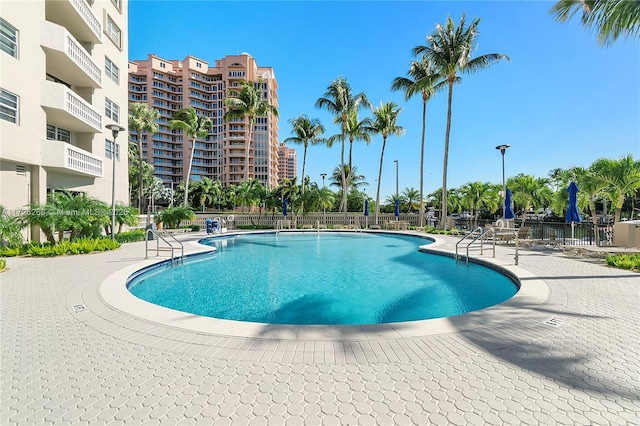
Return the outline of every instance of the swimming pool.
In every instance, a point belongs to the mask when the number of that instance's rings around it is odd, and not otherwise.
[[[475,264],[457,264],[452,258],[420,252],[417,247],[430,243],[428,239],[412,236],[389,234],[321,232],[281,232],[277,233],[242,234],[229,237],[213,237],[200,242],[219,248],[214,254],[187,259],[183,266],[173,268],[163,265],[144,271],[128,281],[129,291],[139,298],[158,305],[193,314],[231,320],[281,324],[374,324],[420,320],[458,315],[497,304],[512,297],[517,291],[517,286],[511,279],[492,269]]]

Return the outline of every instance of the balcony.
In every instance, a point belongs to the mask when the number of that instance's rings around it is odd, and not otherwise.
[[[64,80],[73,86],[99,88],[101,87],[102,73],[100,66],[96,64],[91,56],[73,36],[62,26],[49,22],[44,21],[41,32],[41,45],[44,49],[46,54],[46,69],[48,73]]]
[[[52,22],[56,23],[68,29],[79,40],[83,42],[89,42],[98,44],[102,43],[102,27],[99,19],[94,14],[86,0],[59,0],[45,2],[46,20]]]
[[[41,143],[41,149],[44,168],[53,169],[62,173],[96,177],[103,177],[103,158],[98,156],[65,142],[54,140],[43,140]]]
[[[73,131],[82,132],[99,133],[103,131],[102,120],[102,115],[96,111],[93,107],[65,85],[50,81],[43,81],[41,88],[41,104],[47,115],[47,122],[54,125]]]

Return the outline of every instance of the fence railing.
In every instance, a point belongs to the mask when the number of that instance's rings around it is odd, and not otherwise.
[[[206,219],[210,218],[219,217],[225,221],[228,228],[236,228],[239,226],[269,226],[275,228],[277,221],[285,218],[281,213],[241,213],[219,212],[212,211],[204,213],[196,213],[196,221],[184,222],[183,225],[198,225],[204,228]],[[317,223],[328,226],[339,225],[351,225],[357,223],[363,228],[367,227],[370,228],[376,223],[373,214],[367,217],[360,213],[348,213],[346,217],[346,224],[344,213],[311,213],[306,215],[294,214],[289,213],[286,218],[295,223],[298,228],[311,226],[315,227]],[[414,214],[401,214],[398,220],[408,222],[410,226],[419,226],[419,216]],[[378,218],[378,223],[382,226],[385,222],[396,220],[396,217],[392,214],[380,214]]]
[[[555,222],[525,221],[524,226],[531,228],[529,239],[551,244],[566,245],[595,245],[597,241],[600,246],[612,245],[613,239],[613,226],[598,224],[596,228],[592,224],[584,222],[574,224],[573,229],[571,223]],[[236,229],[243,226],[263,226],[275,229],[278,221],[284,219],[283,213],[253,213],[221,212],[212,211],[203,213],[196,213],[196,220],[184,222],[181,225],[199,225],[202,230],[206,228],[206,219],[219,218],[224,221],[224,227],[231,229]],[[376,224],[373,214],[367,217],[360,213],[348,213],[346,223],[344,213],[311,213],[306,215],[290,214],[285,218],[294,222],[297,228],[314,227],[318,224],[330,227],[334,225],[351,225],[357,223],[363,228],[371,228]],[[419,226],[419,216],[415,214],[401,214],[398,220],[408,222],[410,226]],[[463,220],[457,219],[454,227],[461,229],[472,229],[476,224],[469,220]],[[380,214],[377,221],[381,227],[385,222],[397,220],[394,214]],[[496,220],[479,220],[477,226],[484,226],[493,224]],[[425,220],[424,225],[437,226],[438,222]],[[521,222],[517,221],[516,226],[521,226]]]
[[[612,225],[606,224],[598,224],[595,229],[593,223],[582,222],[573,224],[573,230],[571,223],[561,222],[553,222],[525,221],[524,226],[531,228],[530,239],[552,244],[573,245],[595,245],[597,241],[600,246],[612,245],[613,229]],[[463,229],[472,229],[474,222],[466,220],[456,220],[456,227]],[[483,227],[496,221],[489,221],[479,220],[478,225]],[[521,226],[522,222],[517,220],[516,226]]]

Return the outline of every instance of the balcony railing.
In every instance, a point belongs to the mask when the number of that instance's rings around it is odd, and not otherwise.
[[[102,119],[102,115],[91,106],[91,104],[83,99],[71,89],[62,84],[50,81],[44,81],[42,85],[41,105],[47,114],[47,122],[72,131],[95,133],[103,132]]]
[[[78,13],[83,19],[87,25],[98,39],[101,39],[102,29],[99,19],[94,15],[90,8],[88,4],[85,0],[69,0]]]
[[[99,177],[103,177],[103,167],[104,159],[69,143],[61,141],[47,139],[41,141],[41,148],[43,163],[44,167],[54,169],[62,173],[73,174],[79,174],[87,176]]]
[[[102,116],[84,101],[70,90],[66,89],[66,110],[77,118],[97,129],[102,131]]]
[[[101,88],[102,72],[100,67],[85,49],[67,29],[60,25],[51,22],[45,21],[42,26],[40,42],[46,53],[46,65],[47,73],[58,77],[75,86]]]
[[[102,76],[101,69],[92,59],[85,49],[79,44],[75,40],[70,34],[67,34],[67,55],[81,68],[95,81],[100,85]]]
[[[85,0],[55,0],[55,1],[45,1],[45,20],[49,22],[57,24],[68,29],[74,36],[78,40],[82,42],[88,42],[96,44],[102,43],[102,26],[99,19],[93,12],[89,3]]]
[[[103,161],[98,157],[90,154],[69,144],[65,150],[65,167],[79,172],[99,177],[103,177]]]

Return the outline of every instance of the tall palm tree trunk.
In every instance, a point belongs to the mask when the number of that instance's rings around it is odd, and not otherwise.
[[[597,214],[595,205],[595,201],[593,199],[589,199],[589,208],[591,215],[593,226],[594,238],[596,246],[600,246],[600,242],[598,226]]]
[[[252,137],[253,129],[254,125],[253,124],[253,118],[249,116],[249,131],[246,149],[245,156],[245,176],[244,181],[247,182],[249,178],[249,173],[250,163],[249,165],[250,157],[250,153]]]
[[[448,158],[449,144],[451,121],[452,92],[453,90],[453,81],[449,81],[448,96],[448,104],[447,119],[444,152],[443,168],[442,201],[441,220],[440,229],[446,229],[447,207],[447,176]]]
[[[383,163],[383,159],[386,142],[386,137],[383,136],[383,142],[380,160],[380,163],[377,188],[376,199],[376,201],[375,224],[378,225],[378,219],[380,208],[380,193],[381,179]]]
[[[424,226],[424,205],[423,200],[424,198],[423,193],[424,171],[424,150],[425,146],[426,124],[426,111],[427,101],[423,99],[422,124],[421,144],[420,167],[420,185],[419,216],[420,214],[419,222],[419,226],[422,227]]]
[[[302,198],[301,205],[301,209],[304,215],[304,200],[305,180],[305,172],[306,160],[307,146],[306,144],[304,145],[303,158],[302,174],[301,191],[301,200]]]
[[[138,199],[138,208],[140,213],[142,213],[143,183],[143,165],[142,144],[140,130],[137,130],[137,141],[139,160],[139,176]]]
[[[347,186],[345,169],[344,164],[345,135],[343,131],[342,137],[341,156],[341,167],[342,189],[343,192],[340,207],[341,210],[344,209],[345,217],[345,226],[347,219]]]
[[[194,137],[192,141],[191,156],[190,154],[189,163],[187,177],[185,182],[185,186],[184,199],[183,206],[186,207],[188,206],[188,189],[191,173],[193,159],[195,150],[195,146],[196,138]]]

